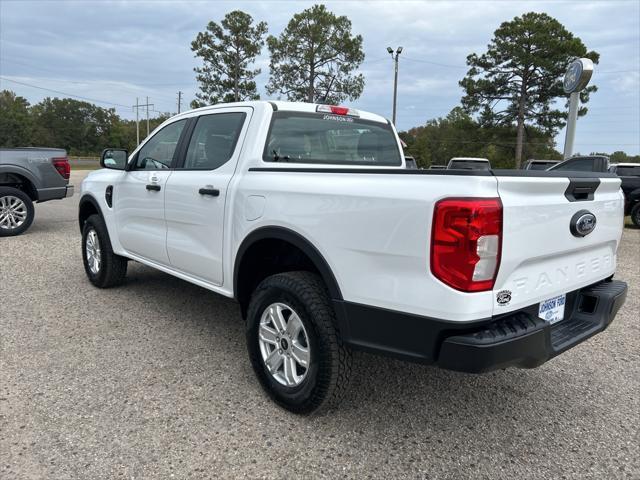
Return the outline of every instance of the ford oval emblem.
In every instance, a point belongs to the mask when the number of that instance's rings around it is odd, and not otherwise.
[[[591,233],[595,229],[596,225],[596,219],[595,215],[590,212],[586,210],[582,210],[573,215],[570,224],[570,230],[573,235],[577,237],[583,237]]]

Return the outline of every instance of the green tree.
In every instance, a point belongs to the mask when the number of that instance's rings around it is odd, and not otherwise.
[[[192,103],[192,108],[222,102],[229,102],[259,99],[256,84],[255,77],[260,74],[260,69],[250,70],[249,66],[261,52],[267,30],[267,25],[264,21],[254,25],[252,16],[242,11],[236,10],[225,15],[220,25],[212,21],[207,26],[206,31],[198,33],[196,39],[190,44],[195,56],[202,58],[203,66],[194,68],[201,92],[196,93],[196,99]]]
[[[429,120],[424,125],[399,134],[407,144],[407,152],[417,158],[419,165],[425,167],[432,165],[446,165],[451,158],[463,156],[488,158],[494,167],[502,168],[512,167],[515,150],[515,127],[511,125],[483,125],[473,118],[460,107],[456,107],[446,117]],[[542,130],[534,127],[527,127],[527,142],[523,145],[528,158],[545,159],[560,159],[562,155],[553,148],[553,138]]]
[[[46,98],[31,108],[33,124],[33,131],[30,144],[38,146],[65,148],[70,154],[94,154],[107,146],[112,130],[119,119],[114,109],[105,109],[88,102],[67,98]]]
[[[31,145],[30,140],[32,125],[29,109],[29,103],[25,98],[18,96],[12,91],[4,90],[0,92],[0,146],[5,147],[10,147],[27,146]]]
[[[270,64],[270,77],[267,89],[268,94],[282,94],[292,101],[339,103],[345,99],[355,100],[361,95],[364,87],[364,75],[353,73],[363,61],[362,36],[351,34],[351,21],[345,16],[338,16],[327,10],[324,5],[316,5],[299,13],[295,14],[279,37],[269,36],[267,42],[271,57]]]
[[[518,169],[521,163],[527,124],[538,127],[551,135],[565,124],[566,113],[552,107],[556,98],[565,96],[562,87],[562,77],[570,61],[579,57],[587,57],[597,63],[600,55],[587,49],[581,40],[570,32],[557,20],[544,13],[530,12],[500,25],[489,44],[486,52],[481,55],[473,53],[467,57],[467,63],[471,68],[460,84],[466,92],[461,102],[467,111],[479,114],[482,125],[516,126],[515,164]],[[582,104],[588,102],[590,93],[596,90],[596,86],[590,86],[581,93]],[[586,115],[587,107],[581,107],[578,115]]]

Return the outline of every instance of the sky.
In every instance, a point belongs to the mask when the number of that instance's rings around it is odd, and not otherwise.
[[[577,0],[495,1],[445,0],[417,1],[323,1],[333,13],[347,16],[352,22],[352,33],[363,35],[365,59],[360,68],[366,82],[363,96],[347,104],[391,118],[393,83],[393,62],[385,48],[403,46],[399,69],[397,127],[402,130],[423,124],[429,119],[444,116],[461,101],[462,91],[458,83],[468,70],[465,63],[467,54],[484,52],[496,28],[503,22],[529,11],[544,12],[554,17],[584,42],[588,49],[601,53],[591,81],[599,87],[589,103],[589,113],[578,122],[574,151],[582,153],[624,151],[631,154],[640,154],[640,0]],[[252,15],[256,21],[267,21],[270,34],[279,35],[293,15],[314,4],[306,1],[214,1],[78,0],[66,1],[0,0],[0,89],[9,89],[35,103],[46,97],[84,97],[103,107],[115,107],[118,114],[126,118],[136,118],[132,108],[137,96],[142,104],[148,95],[153,112],[177,112],[177,91],[183,91],[183,111],[194,97],[197,87],[193,70],[199,63],[190,50],[190,43],[210,20],[218,22],[231,10],[240,9]],[[257,81],[263,99],[269,98],[264,89],[269,73],[268,51],[265,46],[255,65],[263,70]],[[556,138],[558,150],[563,150],[564,134],[562,130]]]

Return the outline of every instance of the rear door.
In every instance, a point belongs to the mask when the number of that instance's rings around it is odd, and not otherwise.
[[[228,187],[237,165],[242,143],[252,112],[250,107],[230,107],[218,109],[213,113],[204,114],[195,119],[186,151],[166,184],[165,211],[167,226],[167,250],[171,265],[175,269],[209,283],[221,285],[223,281],[223,241],[225,210]]]
[[[505,176],[496,171],[499,194],[503,204],[503,242],[501,262],[494,289],[494,312],[498,314],[524,307],[592,284],[613,274],[615,270],[617,247],[622,233],[623,211],[623,198],[620,188],[620,180],[609,174],[607,178],[589,178],[586,174],[574,173],[575,177],[548,176],[546,172],[540,172],[539,176]],[[583,236],[584,230],[576,233],[576,222],[589,213],[595,215],[595,228]]]

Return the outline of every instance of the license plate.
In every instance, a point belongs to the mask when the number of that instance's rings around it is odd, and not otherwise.
[[[539,302],[539,318],[545,320],[551,324],[554,324],[564,319],[564,313],[566,296],[565,294]]]

